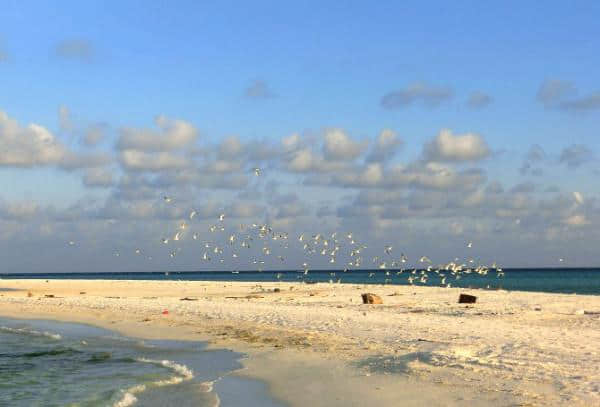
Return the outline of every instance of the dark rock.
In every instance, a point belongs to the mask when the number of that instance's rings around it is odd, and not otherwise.
[[[472,295],[464,294],[460,294],[459,296],[458,303],[476,303],[477,297]]]

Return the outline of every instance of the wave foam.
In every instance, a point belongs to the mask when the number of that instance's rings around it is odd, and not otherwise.
[[[115,407],[127,407],[131,406],[137,402],[137,397],[136,399],[135,394],[143,392],[147,387],[144,385],[137,385],[125,391],[123,397],[112,406]]]
[[[25,335],[36,336],[41,336],[53,339],[58,340],[62,339],[62,335],[46,331],[39,331],[31,329],[25,328],[15,328],[3,326],[0,326],[0,331],[19,334]]]
[[[193,371],[186,366],[169,360],[158,360],[143,358],[138,358],[137,361],[139,362],[148,363],[165,367],[175,372],[178,376],[173,376],[168,379],[156,381],[157,382],[152,383],[157,386],[163,386],[176,384],[180,383],[184,381],[191,380],[194,376]]]

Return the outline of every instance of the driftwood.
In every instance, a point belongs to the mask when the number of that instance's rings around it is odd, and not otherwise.
[[[365,293],[361,295],[362,297],[363,304],[383,304],[382,298],[378,296],[378,295],[370,293]]]

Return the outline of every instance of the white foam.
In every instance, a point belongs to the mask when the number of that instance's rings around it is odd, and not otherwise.
[[[143,392],[147,387],[144,385],[137,385],[125,391],[123,397],[112,406],[115,407],[127,407],[131,406],[137,402],[137,397],[136,399],[135,394]]]
[[[153,382],[153,384],[157,386],[161,386],[172,385],[180,383],[184,381],[191,380],[194,376],[193,371],[186,366],[169,360],[158,360],[143,358],[135,359],[140,362],[153,364],[162,366],[172,370],[179,375],[173,376],[168,379]]]
[[[62,335],[46,331],[41,332],[32,329],[22,328],[15,328],[3,326],[0,326],[0,331],[8,332],[26,335],[37,336],[42,336],[57,340],[62,339]]]

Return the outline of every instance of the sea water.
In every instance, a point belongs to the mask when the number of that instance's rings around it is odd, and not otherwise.
[[[151,272],[66,273],[26,273],[0,274],[0,278],[78,279],[139,280],[223,281],[268,282],[282,281],[311,283],[318,282],[326,282],[360,284],[384,284],[409,285],[408,276],[417,275],[414,285],[437,286],[443,285],[441,274],[445,275],[445,284],[449,284],[453,287],[502,289],[511,290],[560,293],[600,295],[600,268],[553,268],[519,269],[503,269],[503,275],[492,269],[485,276],[474,272],[455,275],[442,270],[439,274],[432,271],[425,273],[429,276],[425,283],[420,283],[421,270],[417,270],[414,275],[412,269],[406,270],[311,270],[306,274],[301,270],[251,271],[242,271],[234,273],[225,271],[171,271],[167,274],[161,271]]]
[[[207,350],[204,343],[187,341],[150,341],[125,337],[110,331],[85,325],[44,321],[23,321],[0,318],[0,406],[108,406],[123,407],[136,405],[143,406],[217,406],[238,405],[237,399],[243,399],[246,406],[283,406],[268,396],[265,383],[228,376],[241,367],[239,360],[244,355],[226,350]]]

